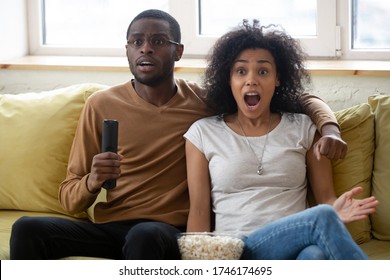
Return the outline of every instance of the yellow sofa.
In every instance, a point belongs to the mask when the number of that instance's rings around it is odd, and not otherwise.
[[[78,119],[86,98],[98,90],[107,88],[103,85],[93,84],[82,84],[38,93],[6,94],[0,95],[0,247],[0,259],[9,259],[9,242],[12,225],[18,218],[25,215],[36,216],[59,216],[71,219],[93,219],[93,207],[83,214],[72,216],[66,213],[58,203],[57,195],[59,185],[65,176],[68,157]],[[366,220],[353,223],[348,225],[351,235],[368,255],[370,259],[390,259],[390,178],[390,96],[371,96],[366,103],[355,106],[336,112],[342,131],[342,136],[349,144],[349,153],[345,159],[333,163],[335,186],[337,195],[358,185],[364,188],[363,198],[373,194],[381,201],[376,213]]]

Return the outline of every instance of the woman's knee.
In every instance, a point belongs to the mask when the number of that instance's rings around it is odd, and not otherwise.
[[[312,245],[308,246],[301,251],[297,257],[297,260],[325,260],[327,259],[326,255],[320,247],[316,245]]]
[[[316,215],[322,219],[326,218],[327,219],[331,220],[335,220],[339,219],[337,214],[335,210],[331,205],[325,204],[321,204],[312,208],[311,208]]]

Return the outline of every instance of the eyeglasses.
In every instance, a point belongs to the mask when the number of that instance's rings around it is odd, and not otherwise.
[[[147,40],[149,44],[149,45],[153,47],[154,48],[162,48],[168,46],[169,44],[180,45],[180,43],[174,41],[169,39],[164,36],[158,35],[155,35],[145,38],[146,37],[130,38],[127,43],[127,46],[138,49],[144,45]]]

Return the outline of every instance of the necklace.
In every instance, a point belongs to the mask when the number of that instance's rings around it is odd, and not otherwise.
[[[237,121],[240,128],[245,138],[247,144],[252,152],[254,156],[258,162],[257,173],[258,175],[262,175],[264,171],[262,162],[264,153],[266,147],[271,126],[272,114],[269,119],[269,124],[268,129],[264,143],[260,158],[259,160],[251,145],[239,120],[237,115]]]

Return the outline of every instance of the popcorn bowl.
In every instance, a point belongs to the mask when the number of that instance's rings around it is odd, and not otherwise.
[[[180,251],[182,260],[236,260],[240,259],[244,247],[244,243],[240,237],[236,234],[205,232],[188,232],[186,233],[181,233],[178,237],[178,244]]]

